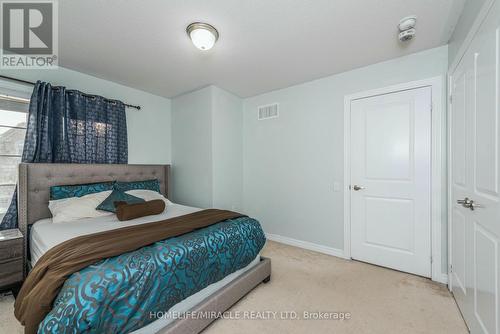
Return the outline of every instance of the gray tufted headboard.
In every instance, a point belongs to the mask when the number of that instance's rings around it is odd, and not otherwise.
[[[50,187],[56,185],[71,185],[110,181],[116,180],[121,181],[133,181],[153,179],[159,179],[161,191],[167,198],[170,198],[170,165],[135,165],[113,164],[55,164],[33,163],[20,163],[19,168],[18,201],[18,216],[19,228],[25,237],[24,257],[26,260],[27,232],[28,225],[32,224],[41,219],[52,217],[48,209],[49,193]]]

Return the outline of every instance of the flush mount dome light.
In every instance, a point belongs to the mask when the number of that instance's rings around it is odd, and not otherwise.
[[[213,47],[219,36],[218,31],[212,26],[206,23],[196,22],[189,25],[186,30],[188,35],[192,41],[195,46],[199,49],[205,51],[210,49]]]

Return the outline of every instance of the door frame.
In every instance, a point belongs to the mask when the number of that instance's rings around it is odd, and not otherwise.
[[[443,192],[447,192],[446,180],[444,175],[447,150],[445,144],[447,139],[446,122],[444,110],[445,104],[445,76],[437,76],[431,78],[394,85],[376,89],[360,92],[345,96],[344,101],[344,254],[346,258],[351,259],[351,190],[349,189],[351,176],[351,102],[355,100],[420,88],[431,87],[432,104],[431,115],[431,236],[431,280],[447,284],[448,280],[447,272],[443,272],[442,267],[444,260],[442,252],[442,232],[444,216],[448,213],[443,205]],[[433,194],[441,194],[434,197]]]

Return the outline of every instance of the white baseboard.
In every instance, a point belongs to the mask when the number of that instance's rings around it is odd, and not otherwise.
[[[344,251],[341,249],[334,248],[313,243],[295,239],[274,234],[265,233],[266,237],[269,240],[274,241],[292,246],[314,251],[325,254],[345,259],[347,259],[344,254]]]

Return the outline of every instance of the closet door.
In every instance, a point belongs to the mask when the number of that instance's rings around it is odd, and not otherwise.
[[[432,91],[430,87],[422,87],[354,100],[351,104],[351,242],[351,257],[355,259],[427,277],[431,276],[431,122]]]
[[[499,306],[500,276],[500,186],[499,175],[500,171],[499,128],[499,90],[500,8],[497,1],[474,40],[453,77],[453,103],[451,111],[451,183],[452,193],[451,228],[452,270],[451,275],[452,291],[472,333],[500,333],[499,325],[500,311]]]

